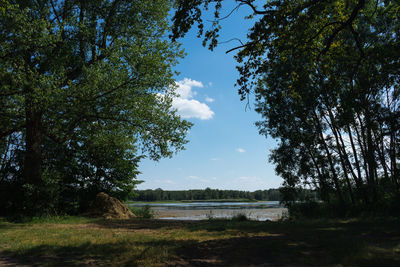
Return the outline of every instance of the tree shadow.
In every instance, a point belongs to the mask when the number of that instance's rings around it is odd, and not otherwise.
[[[190,221],[168,220],[142,219],[130,219],[128,220],[124,219],[118,220],[120,219],[114,219],[110,220],[97,220],[92,223],[102,228],[115,229],[138,230],[147,229],[152,230],[163,229],[161,228],[167,229],[171,229],[188,228],[204,224],[206,224],[205,222],[195,221]]]
[[[260,266],[331,266],[340,264],[356,266],[399,266],[400,262],[399,258],[377,257],[370,259],[363,259],[357,262],[347,262],[330,248],[311,243],[293,239],[283,236],[259,236],[219,239],[200,242],[196,240],[171,240],[130,242],[132,241],[101,244],[86,243],[78,246],[58,246],[40,245],[24,251],[23,253],[13,254],[6,251],[12,265],[45,266],[80,266],[84,265],[93,266],[154,266]],[[157,258],[160,250],[168,250],[171,254],[167,257]],[[139,250],[131,249],[135,247],[144,247]],[[356,253],[354,250],[346,253]]]
[[[40,245],[16,253],[12,251],[2,251],[6,256],[0,259],[0,263],[9,262],[9,266],[20,265],[40,266],[45,265],[78,266],[87,265],[92,266],[104,265],[109,266],[115,264],[129,266],[159,265],[170,266],[307,266],[311,265],[326,266],[338,265],[367,266],[400,266],[400,253],[396,252],[396,247],[400,246],[400,230],[394,225],[377,225],[373,223],[331,223],[327,222],[309,223],[273,223],[251,222],[213,221],[172,221],[150,220],[99,220],[92,222],[92,225],[106,229],[139,230],[152,230],[149,239],[124,239],[120,241],[100,244],[88,243],[77,245],[61,246]],[[183,239],[161,239],[151,240],[151,235],[159,235],[158,231],[163,229],[197,231],[201,234],[205,231],[210,232],[212,240],[208,239],[204,241],[195,237],[187,240]],[[224,236],[226,230],[233,231],[234,237]],[[379,249],[371,250],[375,246]]]
[[[292,266],[313,265],[323,266],[340,264],[358,266],[400,266],[400,254],[398,249],[400,245],[400,229],[396,221],[364,221],[342,222],[321,220],[316,222],[285,223],[263,222],[243,222],[221,221],[188,225],[189,230],[206,230],[211,232],[220,231],[234,230],[247,234],[255,234],[252,236],[208,241],[197,244],[195,248],[179,251],[183,258],[187,257],[186,261],[194,265],[202,265],[205,259],[215,259],[214,263],[210,262],[206,264],[220,264],[226,266],[235,265],[276,266],[288,265]]]
[[[74,246],[72,245],[57,245],[53,246],[49,245],[39,245],[23,251],[15,253],[14,251],[3,250],[3,255],[0,259],[0,263],[10,266],[89,266],[113,266],[116,264],[119,266],[139,266],[148,265],[149,262],[159,263],[163,261],[167,262],[169,257],[157,259],[156,251],[170,249],[174,255],[173,251],[178,247],[189,247],[193,246],[193,241],[189,240],[177,243],[173,241],[147,241],[149,242],[137,241],[133,242],[128,240],[126,241],[116,242],[101,244],[95,244],[88,242],[84,244]]]
[[[48,266],[58,265],[61,266],[80,266],[84,265],[95,266],[109,266],[115,264],[115,258],[120,258],[117,265],[132,266],[154,265],[177,266],[279,266],[285,263],[295,265],[302,262],[297,260],[303,256],[301,248],[295,250],[291,249],[289,245],[283,243],[281,237],[277,236],[271,237],[260,237],[238,238],[219,239],[202,242],[192,240],[136,242],[122,242],[102,244],[95,244],[87,243],[77,246],[61,246],[39,245],[16,254],[9,251],[4,251],[3,263],[8,261],[9,265]],[[167,249],[172,253],[168,258],[153,259],[158,256],[154,253],[162,249]],[[139,250],[132,250],[131,247],[142,247],[145,249]]]

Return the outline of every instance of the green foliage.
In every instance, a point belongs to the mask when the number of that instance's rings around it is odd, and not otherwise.
[[[176,152],[182,150],[187,142],[185,136],[192,124],[181,119],[171,105],[175,85],[172,68],[183,54],[177,43],[166,40],[165,35],[169,29],[167,16],[171,6],[170,1],[104,1],[3,1],[7,6],[0,18],[0,77],[1,81],[0,106],[0,189],[5,188],[5,196],[0,196],[0,214],[12,212],[44,213],[64,211],[77,212],[85,207],[98,191],[104,191],[121,199],[127,199],[137,183],[138,163],[144,156],[157,160],[163,157],[170,157]]]
[[[4,15],[7,8],[9,4],[10,3],[6,0],[0,0],[0,13],[2,13]]]
[[[139,218],[147,219],[151,219],[154,218],[154,214],[149,205],[145,205],[141,207],[129,206],[130,210]]]
[[[254,201],[261,200],[276,201],[280,201],[281,199],[280,189],[257,190],[253,192],[246,191],[232,190],[223,190],[207,188],[202,190],[201,189],[193,190],[180,190],[176,191],[168,190],[163,190],[159,188],[154,190],[149,189],[147,190],[136,190],[137,196],[129,199],[137,201],[167,201],[171,200],[186,201],[199,201],[203,200],[222,201],[230,201],[234,200],[239,201]],[[301,194],[295,196],[295,200],[301,200],[303,199]],[[305,195],[313,193],[304,189]]]
[[[275,164],[277,174],[284,178],[283,202],[294,202],[299,187],[317,188],[322,199],[335,210],[336,202],[341,209],[380,209],[386,207],[387,195],[397,199],[400,194],[400,171],[399,167],[400,147],[400,96],[399,92],[400,30],[399,1],[268,1],[262,6],[255,0],[245,1],[237,0],[238,8],[243,5],[251,8],[251,16],[255,21],[242,45],[228,51],[238,50],[236,57],[240,76],[236,83],[243,100],[254,92],[256,101],[256,112],[260,113],[263,119],[257,123],[260,134],[274,138],[278,144],[270,156],[270,161]],[[214,1],[180,1],[174,19],[173,38],[180,38],[195,23],[200,25],[199,35],[203,34],[202,11],[206,10],[209,4],[214,3],[216,20],[209,31],[204,33],[204,40],[211,50],[217,43],[222,0]]]

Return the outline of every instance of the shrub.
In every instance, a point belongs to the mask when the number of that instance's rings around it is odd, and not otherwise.
[[[248,218],[247,218],[246,214],[240,213],[236,214],[235,216],[233,216],[231,220],[234,221],[247,221],[250,219]]]
[[[154,218],[154,213],[149,205],[144,205],[146,206],[139,207],[131,206],[129,207],[132,212],[139,218],[147,219],[151,219]]]

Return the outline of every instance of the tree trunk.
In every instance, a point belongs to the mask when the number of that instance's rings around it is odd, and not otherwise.
[[[369,111],[366,111],[365,114],[366,125],[367,145],[367,159],[369,171],[370,179],[371,183],[370,184],[370,190],[373,195],[373,200],[376,201],[377,199],[377,177],[375,176],[376,172],[375,151],[375,149],[372,136],[372,124],[370,116]]]
[[[33,189],[33,193],[31,201],[35,201],[39,200],[39,187],[42,183],[42,169],[41,146],[43,137],[42,128],[42,116],[41,111],[36,110],[32,101],[27,95],[26,106],[26,132],[25,143],[26,149],[24,163],[24,174],[25,184],[30,184],[36,188]]]
[[[330,127],[332,132],[334,135],[336,143],[337,150],[344,174],[345,179],[350,197],[352,203],[354,206],[355,202],[352,187],[347,170],[347,167],[344,158],[344,156],[346,153],[345,147],[343,145],[343,150],[339,141],[338,131],[339,132],[340,131],[336,126],[334,120],[334,116],[331,111],[332,110],[328,109],[329,119],[330,117],[330,123],[329,120],[325,118],[325,119]]]
[[[375,133],[374,131],[374,137],[376,149],[381,165],[384,172],[384,176],[387,181],[391,178],[389,178],[389,173],[385,158],[385,152],[383,136],[383,130],[381,125],[380,129],[380,133]]]
[[[327,201],[328,203],[330,202],[329,195],[329,191],[327,187],[327,182],[326,184],[325,176],[321,171],[315,158],[313,154],[310,149],[306,146],[306,148],[316,169],[319,181],[319,185],[321,192],[321,196],[322,200]]]
[[[396,186],[397,189],[400,189],[400,186],[398,180],[399,178],[396,160],[396,139],[395,132],[392,128],[392,131],[390,135],[390,147],[389,151],[390,155],[391,171],[391,175],[393,180],[393,182]]]
[[[330,167],[334,184],[336,188],[336,194],[342,206],[345,206],[343,195],[340,184],[335,168],[331,154],[325,140],[323,136],[322,126],[320,121],[316,112],[314,110],[315,122],[316,120],[318,130],[320,137],[321,142],[325,150],[326,154]]]
[[[357,116],[360,126],[360,130],[359,132],[357,128],[357,124],[355,121],[355,129],[358,143],[360,148],[363,161],[363,165],[365,177],[367,184],[368,188],[370,185],[370,181],[368,167],[367,158],[367,154],[366,149],[367,151],[365,140],[366,139],[364,133],[364,127],[362,123],[362,121],[358,113]]]
[[[364,201],[365,204],[368,204],[368,196],[363,184],[362,178],[360,165],[357,154],[358,153],[355,146],[350,126],[348,124],[346,125],[353,153],[355,165],[356,165],[357,172],[358,176],[357,177],[354,173],[353,175],[356,182],[358,192],[361,194],[362,194]],[[349,158],[347,158],[349,166],[351,167],[351,164]]]

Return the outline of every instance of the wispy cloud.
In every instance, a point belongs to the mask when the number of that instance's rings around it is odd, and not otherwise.
[[[247,151],[245,149],[241,148],[237,148],[236,151],[240,153],[244,153]]]
[[[205,99],[206,102],[211,103],[215,101],[214,99],[207,96]]]
[[[193,99],[198,93],[192,90],[195,87],[199,88],[203,88],[205,86],[199,81],[193,80],[188,78],[184,78],[183,80],[176,82],[177,86],[176,92],[179,96],[173,99],[172,105],[177,110],[179,115],[183,118],[187,119],[192,118],[197,118],[203,120],[208,120],[213,117],[214,113],[208,105],[204,103],[202,103],[197,100]]]
[[[174,181],[170,179],[156,179],[155,182],[160,185],[162,186],[165,185],[174,185],[178,184]]]
[[[192,176],[188,176],[189,179],[192,180],[199,181],[204,183],[208,183],[211,181],[209,180],[201,177],[190,175]]]
[[[222,159],[219,158],[211,158],[212,161],[218,161]]]

